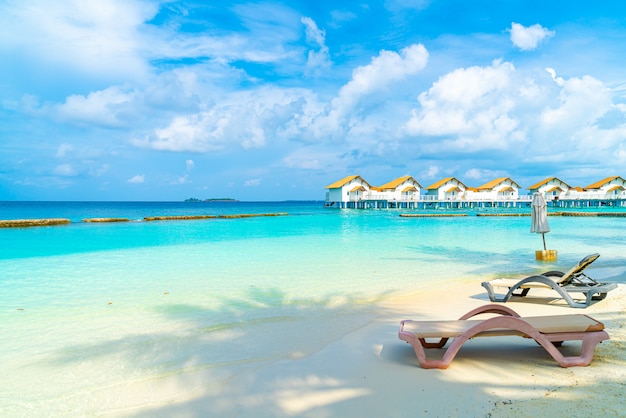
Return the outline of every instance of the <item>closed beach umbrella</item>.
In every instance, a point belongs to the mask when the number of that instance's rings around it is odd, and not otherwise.
[[[546,250],[545,237],[544,233],[550,232],[550,228],[548,224],[547,215],[547,206],[544,198],[542,194],[538,192],[533,194],[532,205],[531,203],[532,208],[531,233],[541,233],[542,235],[544,250]]]

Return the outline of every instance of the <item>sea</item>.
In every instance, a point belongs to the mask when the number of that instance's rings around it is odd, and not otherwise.
[[[586,255],[597,252],[602,255],[589,269],[590,276],[624,283],[626,260],[626,217],[549,217],[550,232],[544,235],[547,247],[558,251],[557,262],[536,261],[534,252],[543,248],[542,235],[530,233],[530,216],[492,216],[499,215],[530,214],[530,209],[485,208],[432,211],[428,214],[468,216],[404,217],[400,214],[424,214],[423,209],[325,209],[322,201],[253,202],[213,201],[207,202],[0,202],[0,220],[55,218],[71,219],[67,225],[0,229],[0,416],[130,416],[172,402],[185,402],[196,393],[274,361],[306,357],[378,316],[381,303],[400,295],[440,286],[445,304],[445,288],[460,283],[476,283],[476,294],[484,294],[481,281],[497,277],[518,277],[549,270],[567,270]],[[216,215],[207,219],[145,221],[147,217]],[[83,222],[92,218],[127,218],[129,222],[101,223]],[[276,216],[219,217],[243,214]]]

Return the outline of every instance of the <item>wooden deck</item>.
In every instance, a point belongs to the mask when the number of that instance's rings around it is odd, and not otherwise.
[[[419,209],[423,210],[446,209],[502,208],[519,208],[530,207],[531,203],[531,196],[520,196],[520,199],[480,200],[461,199],[455,200],[450,199],[444,200],[423,199],[405,200],[366,199],[337,202],[325,201],[324,206],[328,208],[349,209]],[[626,199],[556,199],[547,201],[548,207],[565,209],[572,208],[584,209],[587,208],[597,208],[622,207],[626,208]]]

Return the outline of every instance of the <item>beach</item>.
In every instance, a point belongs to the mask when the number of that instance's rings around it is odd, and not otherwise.
[[[0,231],[3,247],[0,269],[4,297],[0,303],[0,319],[4,338],[0,346],[0,373],[11,377],[0,382],[0,413],[4,416],[220,417],[477,416],[590,415],[619,416],[626,369],[624,324],[626,268],[620,218],[555,218],[547,242],[559,251],[558,262],[539,262],[533,257],[541,238],[529,233],[528,219],[509,217],[487,219],[483,217],[404,219],[396,212],[351,212],[319,210],[316,205],[259,207],[256,212],[288,212],[287,216],[90,224],[79,222],[86,214],[53,213],[73,220],[72,225]],[[398,339],[399,321],[453,319],[489,301],[480,281],[548,270],[568,269],[583,256],[596,251],[603,255],[587,271],[593,278],[621,283],[618,288],[586,309],[574,309],[544,293],[505,304],[523,316],[585,313],[603,322],[611,339],[598,345],[589,367],[562,368],[532,340],[509,337],[476,338],[467,342],[447,370],[421,370],[410,345]],[[198,216],[198,209],[158,210],[143,205],[141,215]],[[125,210],[98,212],[97,217],[130,217]],[[565,351],[575,353],[580,343],[565,343]],[[237,213],[219,206],[210,215]]]
[[[264,338],[256,332],[238,333],[236,329],[221,330],[221,338],[229,340],[236,352],[242,344],[259,353],[275,352],[275,359],[252,358],[232,363],[221,371],[188,364],[186,370],[149,379],[131,379],[120,385],[97,388],[85,381],[85,387],[52,403],[63,402],[68,415],[136,417],[171,417],[230,416],[253,417],[430,416],[495,416],[514,417],[548,415],[553,416],[620,416],[623,412],[622,396],[626,369],[624,318],[626,293],[623,285],[606,299],[587,308],[583,312],[604,322],[611,338],[598,346],[592,363],[587,367],[562,368],[540,347],[531,340],[519,338],[481,338],[469,341],[447,370],[425,370],[420,368],[411,347],[396,337],[400,319],[452,319],[489,301],[471,284],[445,289],[445,303],[440,303],[443,294],[438,291],[399,296],[377,306],[378,315],[359,328],[337,326],[342,329],[328,345],[318,346],[315,340],[319,333],[332,332],[328,317],[310,318],[289,336],[275,331],[272,338]],[[507,304],[523,316],[571,314],[573,309],[550,299],[538,298],[534,301],[512,302]],[[44,404],[29,411],[21,408],[22,416],[44,416]],[[566,343],[566,352],[577,353],[580,343]],[[206,343],[198,342],[198,350],[208,350]]]
[[[625,290],[623,285],[607,299],[586,309],[585,313],[603,321],[612,337],[597,347],[593,362],[587,367],[562,368],[540,347],[531,340],[519,338],[485,338],[469,341],[447,370],[424,370],[418,366],[410,346],[397,339],[397,325],[401,319],[428,319],[454,318],[462,313],[487,302],[471,284],[446,290],[446,304],[438,303],[442,293],[427,292],[395,298],[380,306],[381,315],[360,328],[351,330],[315,353],[301,357],[294,351],[292,356],[234,376],[223,386],[211,388],[202,385],[203,376],[193,374],[179,379],[179,384],[197,388],[197,393],[189,393],[190,397],[165,406],[146,406],[142,412],[133,411],[123,416],[228,416],[283,417],[300,416],[313,417],[374,416],[404,417],[411,416],[498,416],[511,417],[534,416],[620,416],[623,412],[622,394],[626,372],[626,356],[623,349],[624,332]],[[543,303],[518,302],[508,304],[523,315],[572,314],[572,309],[561,304],[550,306]],[[567,350],[573,354],[579,344],[572,342]],[[316,333],[303,331],[299,338]],[[534,302],[547,302],[540,298]]]

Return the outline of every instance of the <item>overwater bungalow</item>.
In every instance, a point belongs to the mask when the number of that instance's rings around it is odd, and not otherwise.
[[[551,182],[536,188],[532,186],[529,188],[532,194],[535,191],[543,192],[546,199],[551,206],[564,207],[583,207],[606,206],[624,206],[626,203],[626,180],[618,176],[611,176],[584,187],[572,187],[561,181],[553,177]],[[546,187],[549,183],[550,187]]]
[[[537,192],[542,193],[547,201],[558,200],[565,197],[569,194],[570,190],[576,193],[576,190],[566,183],[556,177],[551,177],[543,180],[533,185],[528,188],[531,195]]]
[[[325,206],[342,208],[357,207],[356,203],[363,200],[363,199],[372,187],[372,186],[359,175],[351,175],[327,186],[328,191],[326,197],[326,202]]]
[[[435,209],[487,207],[520,207],[529,206],[534,192],[543,193],[549,205],[555,207],[625,206],[626,206],[626,180],[618,176],[611,176],[582,188],[574,187],[555,177],[547,178],[529,187],[529,194],[520,195],[521,186],[509,177],[500,177],[474,188],[469,187],[455,177],[444,178],[424,188],[417,180],[410,176],[399,177],[380,186],[374,186],[358,175],[351,175],[327,186],[325,207],[365,209],[378,208]]]
[[[611,176],[589,185],[584,188],[587,193],[592,193],[597,194],[599,198],[604,199],[626,198],[626,180],[619,176]]]
[[[626,206],[626,180],[619,176],[611,176],[584,187],[575,187],[570,189],[566,194],[561,196],[553,202],[553,206],[566,207],[583,207],[606,206]]]
[[[426,196],[428,196],[428,200],[460,200],[464,198],[467,187],[464,183],[454,177],[447,177],[426,187]]]
[[[519,184],[508,177],[500,177],[475,188],[470,189],[467,198],[472,200],[487,201],[496,201],[519,200],[519,190],[521,187]]]
[[[422,187],[412,176],[404,176],[393,180],[380,186],[372,186],[361,177],[357,175],[353,175],[344,178],[326,187],[328,190],[326,198],[325,206],[329,207],[348,208],[391,208],[395,207],[412,208],[416,207],[416,203],[420,200],[420,192]]]
[[[382,199],[390,201],[407,202],[420,200],[420,196],[422,187],[419,182],[410,176],[402,176],[380,186],[376,187],[376,191]]]

